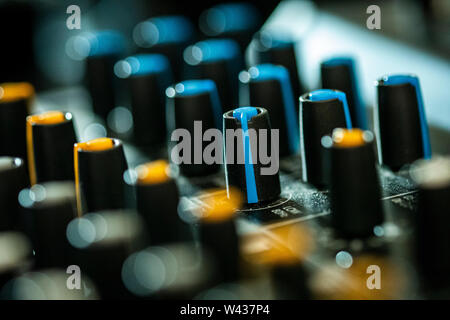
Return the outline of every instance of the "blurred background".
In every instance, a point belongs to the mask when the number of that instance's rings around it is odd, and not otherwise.
[[[3,63],[0,78],[1,82],[29,80],[40,90],[60,86],[72,85],[79,82],[83,75],[78,61],[71,60],[66,51],[66,41],[77,33],[94,29],[116,29],[130,36],[137,22],[160,15],[182,14],[190,18],[196,26],[201,12],[221,2],[217,0],[201,1],[151,0],[37,0],[33,1],[19,0],[1,0],[0,5],[0,25],[3,32],[3,48],[0,53]],[[388,1],[356,0],[333,1],[315,0],[318,9],[326,11],[361,28],[365,28],[367,16],[366,7],[375,4],[380,6],[382,14],[382,29],[373,31],[445,59],[450,60],[450,2],[445,0],[392,0]],[[82,30],[68,30],[65,23],[68,16],[65,9],[72,4],[78,5],[81,10]],[[248,1],[257,5],[264,21],[271,15],[280,1],[274,0],[254,1]],[[302,11],[294,14],[298,20],[303,20]],[[129,47],[130,52],[136,48]]]
[[[319,87],[319,62],[333,55],[349,54],[355,57],[358,62],[362,94],[368,106],[374,103],[373,82],[385,73],[416,73],[421,80],[429,123],[447,131],[450,126],[450,110],[447,91],[450,81],[450,0],[396,0],[384,1],[360,0],[330,1],[320,0],[310,1],[290,0],[280,1],[272,0],[258,1],[249,1],[260,11],[260,27],[285,34],[297,41],[297,56],[300,76],[305,84],[305,89],[312,90]],[[189,18],[197,30],[197,39],[208,37],[200,30],[199,19],[204,11],[222,1],[210,1],[138,0],[123,1],[117,0],[40,0],[33,1],[4,0],[0,2],[0,26],[3,33],[1,56],[2,66],[0,81],[31,81],[38,91],[77,86],[85,80],[84,62],[73,55],[72,40],[80,33],[93,30],[112,29],[120,31],[126,38],[126,55],[139,51],[133,38],[133,31],[137,24],[149,18],[164,15],[181,14]],[[81,8],[81,30],[69,30],[66,26],[66,7],[75,4]],[[366,10],[369,5],[378,5],[381,9],[381,30],[367,30],[366,25],[367,16]]]

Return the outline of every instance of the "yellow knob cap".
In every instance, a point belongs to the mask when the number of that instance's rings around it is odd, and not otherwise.
[[[6,83],[0,84],[0,102],[8,102],[17,101],[22,99],[26,99],[30,98],[34,96],[34,87],[30,83],[26,82],[19,82],[17,83]]]
[[[364,145],[365,141],[364,136],[364,131],[360,129],[343,129],[339,128],[334,130],[333,133],[332,137],[334,146],[341,147],[356,147]]]
[[[159,184],[165,182],[169,180],[169,163],[165,160],[159,160],[151,162],[139,166],[136,168],[137,176],[137,180],[139,184]]]

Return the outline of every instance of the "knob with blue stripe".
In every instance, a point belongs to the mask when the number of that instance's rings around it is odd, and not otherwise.
[[[284,67],[279,65],[265,64],[252,67],[247,71],[240,72],[239,78],[245,89],[241,91],[240,100],[240,105],[255,105],[263,107],[269,112],[272,129],[279,130],[280,139],[279,150],[281,157],[297,153],[299,148],[299,142],[298,121],[295,103],[293,97],[293,93],[288,70]]]
[[[331,206],[331,221],[337,236],[348,239],[359,238],[367,238],[373,236],[375,228],[383,223],[380,185],[376,168],[376,158],[374,152],[374,138],[371,132],[358,129],[346,129],[338,128],[333,130],[333,134],[322,137],[322,145],[327,151],[324,170],[329,178],[329,182]]]
[[[219,4],[201,13],[199,20],[199,25],[202,32],[210,37],[229,37],[235,39],[240,45],[243,51],[249,43],[253,34],[258,30],[262,22],[261,15],[257,8],[251,4],[242,2],[243,3],[227,3]]]
[[[172,142],[178,140],[178,143],[171,149],[170,154],[172,161],[179,166],[181,173],[187,176],[200,176],[216,173],[220,168],[220,161],[210,161],[213,163],[207,163],[204,156],[207,152],[206,147],[211,143],[203,141],[202,134],[209,129],[222,129],[222,109],[215,83],[211,80],[207,79],[201,80],[187,80],[176,84],[166,89],[167,101],[167,128]],[[190,136],[190,143],[184,141]],[[196,139],[202,139],[201,144]]]
[[[295,102],[305,91],[304,87],[298,71],[301,69],[295,48],[296,46],[296,42],[288,37],[281,35],[274,34],[273,32],[264,31],[256,34],[247,49],[245,57],[247,66],[250,67],[260,64],[269,63],[283,66],[289,71],[289,75]]]
[[[398,170],[405,165],[409,164],[418,159],[423,158],[427,159],[431,158],[431,148],[423,100],[419,80],[416,76],[410,75],[391,75],[381,78],[377,83],[377,94],[378,102],[374,111],[375,129],[377,136],[379,161],[393,170]]]
[[[182,81],[182,76],[183,66],[182,62],[183,52],[186,46],[193,42],[195,38],[195,29],[190,20],[185,17],[176,15],[154,17],[139,23],[133,30],[133,40],[139,48],[139,51],[145,53],[157,53],[165,55],[169,59],[174,75],[175,81]]]
[[[113,70],[114,64],[123,53],[125,49],[125,41],[123,37],[119,32],[111,30],[105,30],[101,31],[85,33],[79,36],[79,41],[75,41],[75,50],[85,50],[86,60],[86,70],[88,87],[92,100],[93,111],[105,120],[109,113],[116,105],[116,100],[115,91],[116,87]]]
[[[323,169],[324,163],[324,158],[321,143],[322,137],[332,132],[336,127],[352,129],[352,123],[345,93],[336,90],[323,89],[304,94],[300,98],[300,150],[302,161],[302,180],[314,185],[319,188],[325,187],[327,183],[326,176]]]
[[[327,89],[335,89],[346,93],[347,99],[353,126],[364,130],[367,129],[366,111],[362,100],[356,72],[356,67],[354,59],[350,57],[334,57],[321,62],[321,78],[322,88]]]
[[[169,61],[164,55],[158,54],[138,54],[127,58],[116,63],[114,69],[116,76],[127,80],[128,87],[131,103],[131,111],[133,119],[133,139],[136,145],[145,148],[150,148],[162,145],[166,142],[165,90],[172,82],[172,73]]]
[[[247,106],[249,107],[241,107],[231,111],[226,112],[223,116],[225,139],[224,148],[225,152],[226,174],[227,188],[235,187],[241,191],[244,197],[244,203],[249,204],[255,204],[267,202],[274,200],[278,197],[281,191],[278,169],[278,138],[275,134],[273,140],[268,110],[263,108]],[[265,156],[270,155],[274,155],[273,162],[267,161],[261,157],[262,153]],[[261,148],[266,148],[265,152]]]
[[[239,87],[238,76],[243,67],[242,57],[239,46],[234,40],[228,39],[211,39],[202,41],[186,48],[184,52],[184,59],[188,66],[186,70],[186,76],[190,78],[199,79],[212,79],[216,84],[222,106],[226,111],[234,108],[238,103],[238,89]]]

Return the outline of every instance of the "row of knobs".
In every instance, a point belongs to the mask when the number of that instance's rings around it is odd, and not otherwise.
[[[268,134],[267,149],[272,151],[278,147],[280,157],[301,153],[303,180],[317,187],[330,189],[333,225],[339,235],[346,238],[368,237],[383,220],[378,177],[375,169],[374,136],[367,130],[367,121],[357,86],[354,62],[347,58],[330,59],[321,64],[322,87],[339,90],[318,90],[300,96],[300,110],[295,100],[305,91],[299,78],[293,43],[274,39],[262,32],[254,38],[247,51],[248,60],[254,66],[243,72],[242,48],[248,40],[244,32],[238,41],[219,39],[201,41],[193,44],[188,21],[177,18],[158,18],[139,25],[135,31],[136,40],[153,52],[131,56],[118,61],[120,46],[106,45],[122,41],[113,31],[96,34],[86,61],[94,111],[105,119],[114,105],[113,73],[128,82],[134,125],[134,142],[141,147],[164,144],[167,132],[182,128],[195,136],[195,121],[201,121],[203,132],[209,129],[243,129],[231,154],[243,154],[245,163],[225,162],[228,193],[218,192],[206,202],[206,216],[198,221],[198,238],[218,263],[215,283],[236,280],[238,271],[238,238],[231,217],[240,202],[230,195],[236,186],[246,206],[263,205],[277,199],[281,192],[279,174],[261,174],[268,165],[252,161],[252,145],[259,141],[258,129],[279,129],[279,145],[274,145]],[[70,112],[51,112],[27,117],[32,90],[27,84],[2,85],[0,128],[9,128],[0,135],[0,155],[10,155],[0,160],[0,202],[2,207],[0,230],[22,230],[31,240],[37,268],[64,267],[76,260],[101,284],[102,297],[129,291],[139,294],[151,292],[153,283],[144,283],[136,269],[163,262],[186,259],[179,251],[173,250],[170,257],[161,250],[140,250],[149,244],[160,245],[186,240],[178,209],[179,191],[166,161],[149,163],[129,171],[121,140],[105,138],[75,144],[77,140]],[[422,98],[417,78],[409,76],[390,76],[379,80],[377,86],[378,104],[374,112],[379,162],[396,171],[420,158],[430,158],[431,154]],[[424,274],[431,279],[443,279],[449,266],[446,244],[450,243],[443,214],[448,206],[449,192],[448,161],[440,160],[438,168],[423,164],[425,173],[416,177],[419,188],[419,232],[418,256],[432,262],[425,267]],[[181,173],[187,176],[203,176],[219,172],[220,165],[180,164]],[[177,36],[161,36],[156,47],[146,31],[169,25],[179,26]],[[141,216],[115,211],[126,207],[131,198]],[[186,73],[192,80],[171,84],[182,77],[180,62],[186,60]],[[19,242],[16,235],[0,238],[0,243]],[[16,258],[26,260],[29,254],[24,244]],[[197,151],[193,145],[190,152],[193,160]],[[231,108],[238,104],[258,107]],[[437,170],[444,174],[435,178],[432,173]],[[58,181],[75,180],[75,191],[71,183]],[[428,250],[437,244],[440,250]],[[297,275],[299,270],[295,267],[291,270]],[[225,155],[229,152],[225,141]],[[249,134],[255,128],[256,136]]]

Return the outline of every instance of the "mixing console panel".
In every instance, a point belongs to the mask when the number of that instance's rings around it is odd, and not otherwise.
[[[303,76],[298,39],[276,31],[287,8],[312,7],[308,1],[283,1],[265,24],[257,8],[249,4],[220,4],[202,12],[198,26],[185,16],[166,15],[135,22],[132,34],[123,34],[113,29],[81,31],[67,38],[66,53],[81,62],[86,83],[38,92],[30,82],[6,82],[0,85],[0,297],[4,299],[418,299],[448,299],[450,295],[450,176],[448,102],[440,122],[433,108],[433,121],[428,121],[427,93],[421,85],[421,74],[381,73],[368,84],[362,78],[357,59],[350,55],[334,54],[315,66],[320,85],[316,86]],[[369,87],[376,95],[368,102],[361,89]],[[448,88],[448,76],[435,86]]]

